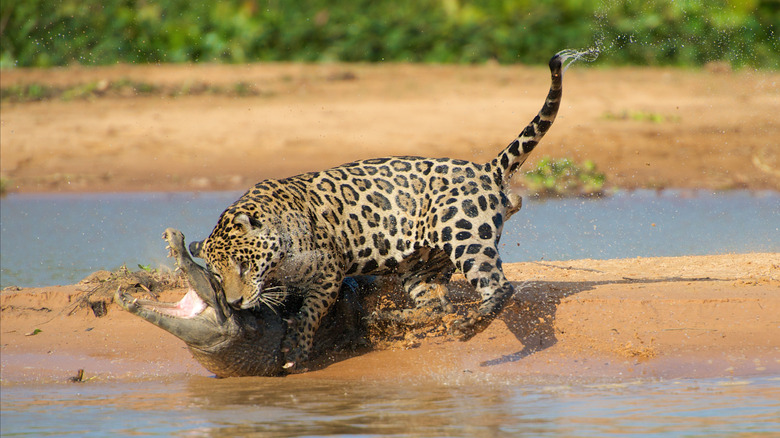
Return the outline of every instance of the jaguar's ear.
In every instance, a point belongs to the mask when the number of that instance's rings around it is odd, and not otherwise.
[[[255,229],[261,228],[261,223],[255,218],[250,216],[245,213],[238,213],[233,219],[234,230],[235,230],[237,234],[244,235]]]

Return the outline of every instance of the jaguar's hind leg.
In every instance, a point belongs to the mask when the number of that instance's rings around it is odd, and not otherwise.
[[[506,279],[501,267],[501,261],[494,249],[482,251],[483,258],[479,259],[470,259],[457,264],[471,284],[480,294],[482,299],[479,309],[470,311],[466,317],[453,323],[453,333],[463,341],[466,341],[482,331],[498,316],[514,293],[513,285]],[[485,253],[493,257],[484,257]]]
[[[427,325],[440,321],[443,316],[454,311],[448,299],[448,284],[455,268],[447,255],[442,251],[432,251],[428,253],[424,253],[415,263],[399,277],[404,290],[413,303],[413,307],[401,310],[377,311],[369,318],[369,322],[381,324],[391,324],[412,327]]]
[[[432,251],[428,259],[412,269],[402,277],[403,287],[409,297],[413,300],[415,308],[447,313],[453,311],[447,295],[447,285],[456,269],[444,251]]]

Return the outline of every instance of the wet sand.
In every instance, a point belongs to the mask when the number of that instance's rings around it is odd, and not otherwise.
[[[780,366],[780,253],[606,260],[545,261],[506,265],[507,274],[518,290],[512,305],[484,332],[464,344],[443,335],[401,342],[334,363],[322,369],[285,378],[294,379],[456,381],[475,379],[597,379],[620,380],[642,378],[731,377],[779,374]],[[74,307],[81,290],[95,287],[85,284],[2,292],[2,383],[63,383],[83,368],[85,380],[152,380],[210,375],[192,358],[181,340],[111,304],[102,318],[91,309]],[[161,300],[172,300],[183,293],[180,289],[164,293]],[[452,288],[457,295],[461,284],[455,281]]]

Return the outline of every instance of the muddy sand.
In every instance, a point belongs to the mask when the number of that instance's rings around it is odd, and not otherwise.
[[[711,377],[737,377],[780,374],[780,253],[661,258],[605,260],[547,261],[506,265],[507,274],[518,290],[513,303],[487,330],[464,344],[445,335],[414,337],[335,362],[319,370],[286,377],[360,380],[411,379],[455,380],[496,378],[558,380]],[[94,287],[93,283],[2,292],[2,383],[65,382],[83,368],[85,379],[157,379],[211,375],[191,357],[182,341],[110,303],[104,316],[98,318],[92,308],[75,306],[80,295]],[[167,291],[160,298],[167,301],[183,294],[183,289]]]
[[[0,173],[9,192],[59,192],[244,189],[260,179],[316,170],[361,158],[391,155],[449,156],[482,162],[491,159],[539,109],[549,84],[546,68],[514,66],[328,65],[277,64],[242,66],[132,66],[2,71],[1,87],[34,82],[59,87],[128,79],[179,90],[204,83],[228,86],[244,81],[260,92],[251,98],[209,93],[185,96],[118,94],[25,103],[3,102],[0,117]],[[780,373],[780,253],[613,260],[545,261],[507,265],[505,270],[520,292],[502,319],[466,344],[442,336],[414,339],[332,364],[323,369],[287,378],[374,379],[489,378],[496,375],[518,378],[610,379],[739,376]],[[624,188],[680,188],[780,190],[780,91],[777,72],[711,70],[575,68],[566,72],[564,101],[557,121],[526,167],[544,155],[594,161],[607,175],[609,185]],[[155,379],[206,374],[178,339],[112,305],[100,319],[89,308],[73,310],[73,305],[89,284],[3,291],[0,322],[2,382],[64,382],[83,368],[85,379]],[[172,300],[181,290],[163,293],[162,300]]]

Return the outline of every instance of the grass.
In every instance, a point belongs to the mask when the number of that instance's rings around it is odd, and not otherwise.
[[[595,163],[588,160],[579,165],[569,158],[555,159],[546,156],[537,163],[536,168],[524,174],[524,185],[534,197],[561,197],[584,196],[602,196],[606,181],[606,176],[597,170]]]
[[[628,120],[642,122],[660,123],[671,122],[677,123],[681,121],[680,117],[676,115],[667,115],[659,113],[643,111],[629,111],[625,110],[618,113],[608,112],[603,115],[603,118],[607,120]]]
[[[5,177],[0,177],[0,196],[4,196],[7,192],[8,188],[10,187],[11,183],[10,179],[9,179]]]

